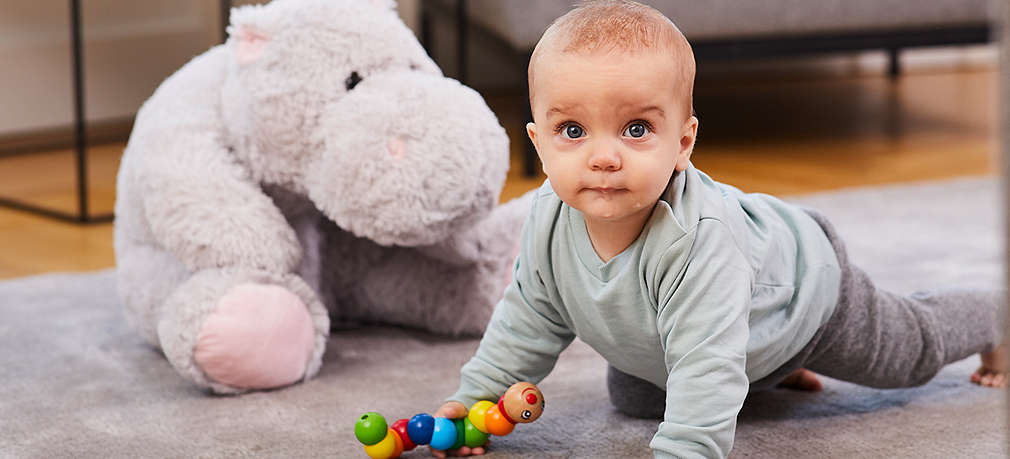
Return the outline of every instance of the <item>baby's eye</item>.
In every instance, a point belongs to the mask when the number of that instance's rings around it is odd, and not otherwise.
[[[562,131],[562,135],[567,138],[572,139],[576,139],[582,137],[584,134],[584,130],[579,126],[574,124],[570,124],[563,127]]]
[[[649,132],[649,128],[643,123],[635,122],[637,123],[633,123],[627,127],[623,134],[625,136],[629,136],[635,138],[641,138]]]

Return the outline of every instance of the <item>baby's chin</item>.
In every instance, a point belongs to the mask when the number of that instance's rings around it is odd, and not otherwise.
[[[582,200],[574,207],[582,213],[587,218],[603,222],[618,222],[636,213],[642,208],[641,206],[635,207],[635,205],[627,200],[613,197],[605,198],[597,197],[586,200]]]

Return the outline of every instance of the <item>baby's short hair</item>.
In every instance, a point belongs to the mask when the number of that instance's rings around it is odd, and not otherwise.
[[[532,105],[534,95],[533,80],[536,63],[548,49],[557,49],[563,53],[585,51],[603,51],[614,50],[632,52],[647,50],[668,52],[675,61],[680,63],[675,77],[677,90],[683,93],[687,115],[693,114],[693,90],[696,67],[693,52],[688,41],[672,21],[652,7],[628,0],[584,0],[569,12],[554,20],[546,30],[532,53],[528,69],[529,98]]]

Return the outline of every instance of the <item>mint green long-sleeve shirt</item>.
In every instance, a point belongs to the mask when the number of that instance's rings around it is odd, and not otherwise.
[[[737,417],[751,383],[771,373],[797,353],[832,314],[838,299],[840,273],[836,255],[822,228],[804,211],[765,194],[748,194],[716,182],[692,166],[676,176],[655,207],[641,234],[626,250],[604,263],[592,247],[582,214],[561,201],[547,182],[539,189],[522,232],[520,252],[512,280],[495,310],[475,356],[462,368],[460,389],[450,398],[469,406],[480,399],[495,399],[517,380],[538,383],[552,370],[560,353],[577,335],[616,368],[666,389],[666,414],[650,444],[657,457],[725,457],[732,447]]]

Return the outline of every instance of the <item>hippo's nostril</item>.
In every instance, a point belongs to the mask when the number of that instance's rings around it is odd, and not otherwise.
[[[392,157],[396,159],[400,159],[404,157],[406,153],[406,144],[404,140],[397,137],[389,140],[387,144],[387,148]]]

